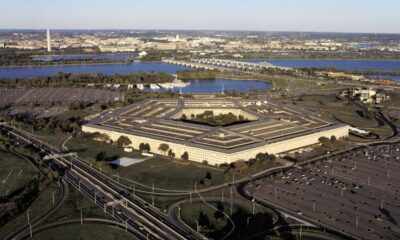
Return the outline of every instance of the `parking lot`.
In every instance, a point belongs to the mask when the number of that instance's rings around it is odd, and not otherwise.
[[[332,157],[326,160],[311,164],[307,166],[291,169],[271,177],[259,180],[255,184],[247,186],[247,190],[253,193],[256,198],[279,206],[300,217],[337,229],[337,230],[362,239],[400,239],[400,203],[398,198],[400,187],[400,143],[371,146],[355,150],[351,152]]]
[[[85,88],[29,88],[25,89],[0,89],[0,105],[19,104],[41,103],[46,102],[61,102],[65,103],[77,101],[91,102],[95,102],[97,101],[101,102],[116,101],[123,100],[124,94],[120,92],[114,91],[97,89]]]

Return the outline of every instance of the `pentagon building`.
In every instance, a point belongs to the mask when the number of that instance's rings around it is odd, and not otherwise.
[[[167,100],[151,99],[119,109],[111,111],[107,111],[92,117],[90,121],[82,127],[84,132],[96,132],[107,134],[115,142],[121,135],[129,137],[132,142],[132,147],[138,150],[140,143],[149,143],[152,152],[160,154],[167,154],[158,150],[160,144],[166,143],[178,158],[186,151],[189,156],[189,160],[200,162],[206,161],[210,164],[217,164],[228,163],[253,158],[259,153],[279,154],[318,144],[320,136],[329,138],[333,136],[340,138],[348,137],[349,126],[337,123],[323,119],[317,115],[300,109],[295,109],[268,101],[264,101],[233,99],[180,99]],[[207,111],[213,111],[214,115],[232,113],[236,116],[240,115],[247,120],[245,123],[235,124],[228,126],[212,126],[181,121],[182,115],[189,116],[203,113]]]

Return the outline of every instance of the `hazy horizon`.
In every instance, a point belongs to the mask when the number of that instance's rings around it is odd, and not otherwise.
[[[166,1],[158,0],[142,1],[116,0],[112,1],[98,0],[88,0],[84,1],[72,0],[63,2],[47,0],[30,1],[26,0],[16,0],[12,2],[3,3],[0,12],[0,29],[23,30],[55,29],[64,30],[182,30],[209,31],[235,31],[286,32],[356,33],[377,33],[400,34],[400,15],[398,11],[400,7],[400,1],[392,0],[387,0],[383,3],[379,0],[339,0],[335,1],[325,0],[316,1],[310,0],[249,0],[245,2],[237,0],[224,0],[214,1],[208,0],[198,1],[190,0],[186,1],[172,0]]]

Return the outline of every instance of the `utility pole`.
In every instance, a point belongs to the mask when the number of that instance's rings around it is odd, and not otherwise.
[[[154,207],[154,182],[152,185],[152,204]]]
[[[299,236],[300,240],[302,237],[302,225],[300,225],[300,229]]]
[[[32,210],[28,209],[27,212],[27,218],[29,224],[30,222],[30,211]]]
[[[52,194],[52,202],[54,205],[55,201],[55,191],[53,191]]]
[[[31,223],[29,223],[30,233],[31,240],[33,238],[33,234],[32,227]]]

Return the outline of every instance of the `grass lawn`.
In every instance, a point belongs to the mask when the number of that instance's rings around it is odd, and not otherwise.
[[[235,225],[235,230],[229,239],[238,239],[233,236],[249,236],[263,231],[272,225],[272,216],[270,210],[259,205],[255,206],[256,211],[256,215],[252,215],[250,210],[230,204],[227,197],[223,205],[223,212],[228,215],[233,221]],[[211,231],[205,227],[199,226],[200,232],[214,239],[218,239],[225,235],[230,229],[230,223],[226,220],[216,219],[215,216],[216,210],[208,205],[199,202],[183,205],[181,209],[181,219],[195,230],[197,224],[196,220],[200,220],[199,217],[201,211],[206,215],[211,225],[216,226],[216,230]],[[209,204],[216,208],[217,202],[210,202]],[[249,224],[247,227],[247,219]]]
[[[183,190],[194,189],[195,181],[200,189],[200,181],[205,177],[207,172],[211,172],[212,179],[209,186],[224,183],[224,174],[222,169],[218,169],[213,167],[187,161],[177,160],[173,160],[167,157],[157,156],[139,163],[126,167],[119,167],[113,170],[106,162],[96,162],[95,158],[97,154],[103,151],[109,157],[115,156],[122,157],[144,157],[137,151],[130,153],[125,152],[121,149],[113,146],[109,144],[105,144],[90,140],[86,140],[78,137],[69,141],[67,145],[72,152],[77,152],[80,157],[98,169],[102,164],[102,172],[114,177],[119,174],[121,182],[128,185],[138,182],[152,187],[153,182],[156,188],[163,188],[173,190]]]
[[[357,111],[361,111],[357,106],[353,105],[349,105],[344,102],[336,100],[335,96],[315,95],[301,97],[303,101],[299,101],[296,99],[292,101],[286,101],[286,103],[293,104],[293,102],[297,105],[302,107],[310,111],[316,111],[323,116],[329,119],[333,115],[341,120],[346,122],[357,127],[364,128],[371,128],[377,126],[377,123],[373,118],[369,119],[363,117],[359,115]]]
[[[109,215],[104,213],[103,209],[99,206],[94,204],[94,202],[74,187],[70,185],[70,193],[68,198],[62,207],[59,209],[47,219],[47,222],[54,222],[61,219],[69,219],[80,218],[81,211],[84,218],[95,218],[114,219]]]
[[[31,164],[28,160],[18,156],[11,153],[6,152],[0,149],[0,196],[4,196],[23,186],[33,179],[40,173],[33,164]]]
[[[103,225],[87,224],[82,225],[72,225],[62,226],[45,231],[37,234],[33,236],[34,240],[87,240],[126,240],[135,240],[139,239],[129,233],[125,233],[124,230],[109,226]]]
[[[56,183],[50,185],[43,190],[38,197],[31,205],[28,209],[31,209],[30,210],[30,218],[33,219],[41,214],[52,206],[52,195],[53,191],[57,197],[59,192],[59,189]],[[15,230],[27,223],[27,209],[26,211],[17,216],[6,224],[0,228],[0,236],[5,236]]]
[[[280,78],[274,78],[271,80],[272,88],[279,89],[279,88],[284,89],[289,88],[289,84],[288,80]]]
[[[391,93],[393,94],[390,94],[391,99],[387,101],[383,101],[381,104],[388,107],[395,107],[400,108],[400,94],[396,93]]]
[[[203,203],[196,202],[191,204],[183,205],[181,211],[181,220],[188,224],[192,229],[196,230],[197,226],[197,222],[199,219],[200,212],[203,212],[207,217],[209,219],[210,225],[216,226],[216,229],[209,231],[206,226],[201,226],[201,223],[199,223],[199,232],[210,238],[216,239],[220,238],[226,234],[231,229],[231,225],[229,221],[225,218],[221,219],[216,219],[214,216],[216,210],[207,205]],[[224,211],[228,216],[231,216],[230,211],[231,213],[231,208],[229,204],[223,203]],[[233,205],[232,212],[235,212],[239,209]],[[210,203],[214,208],[218,205],[214,202]]]

